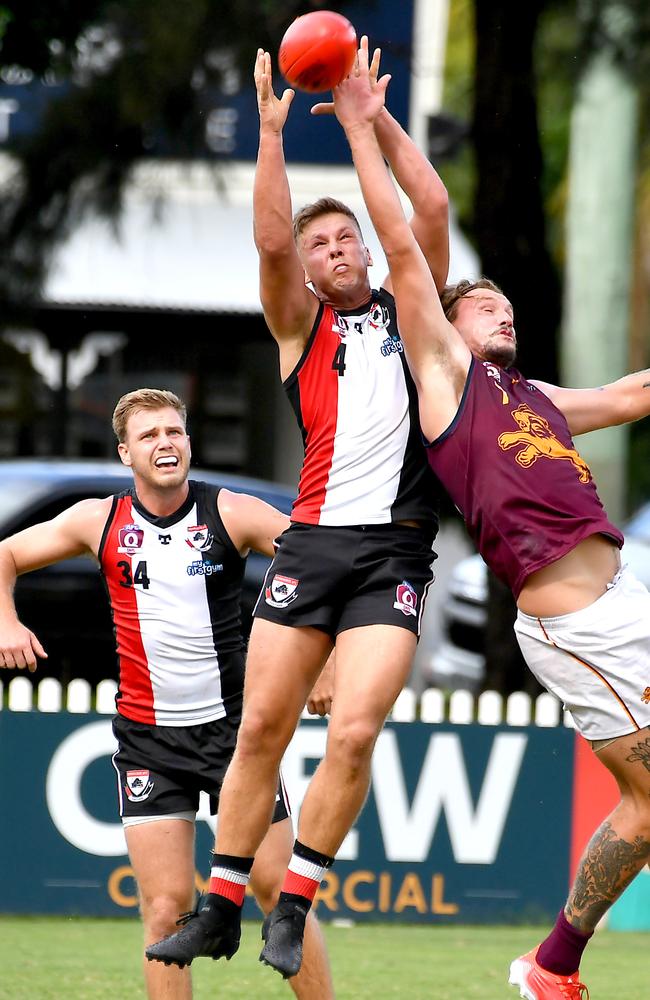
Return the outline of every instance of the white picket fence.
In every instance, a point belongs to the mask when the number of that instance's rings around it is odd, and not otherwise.
[[[417,719],[426,723],[450,723],[460,725],[475,723],[488,726],[499,725],[553,727],[560,725],[574,727],[571,718],[562,708],[561,703],[550,693],[542,693],[535,700],[524,692],[514,692],[506,698],[494,691],[486,691],[477,696],[466,690],[457,690],[450,693],[436,689],[426,690],[418,697],[412,689],[405,688],[398,697],[390,716],[393,722],[408,723]],[[65,711],[84,715],[92,710],[102,714],[114,714],[117,685],[113,680],[100,681],[95,690],[83,679],[74,679],[64,688],[55,678],[45,678],[34,688],[27,677],[15,677],[5,687],[0,681],[0,710],[5,703],[9,711],[18,712],[36,711],[49,713]],[[305,711],[302,718],[315,718]]]

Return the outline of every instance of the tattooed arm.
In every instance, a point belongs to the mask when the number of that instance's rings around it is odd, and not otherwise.
[[[571,433],[575,435],[606,427],[628,423],[650,415],[650,369],[628,375],[614,382],[597,388],[579,389],[563,388],[536,380],[529,380],[543,391],[563,413],[567,420]]]

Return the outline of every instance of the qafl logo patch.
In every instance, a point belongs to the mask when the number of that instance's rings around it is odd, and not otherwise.
[[[141,549],[144,538],[144,530],[135,524],[127,524],[120,528],[118,532],[118,547],[117,551],[120,553],[133,554],[137,552]]]
[[[150,774],[149,770],[131,770],[126,772],[126,779],[125,792],[130,801],[135,802],[145,801],[149,796],[154,786],[154,782],[150,778]]]
[[[280,608],[286,607],[296,599],[299,580],[276,573],[270,585],[265,587],[265,599],[266,603],[273,607]]]
[[[213,536],[207,525],[203,525],[191,526],[187,528],[188,536],[185,540],[189,546],[201,552],[207,551],[212,545],[213,541]]]
[[[395,601],[393,605],[394,609],[401,611],[405,615],[414,617],[417,613],[417,603],[418,599],[417,594],[413,587],[408,582],[404,581],[396,587]]]

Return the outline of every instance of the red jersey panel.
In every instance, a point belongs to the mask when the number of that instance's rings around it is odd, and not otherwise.
[[[141,506],[133,489],[115,497],[100,545],[99,557],[111,604],[119,664],[118,712],[137,722],[166,726],[185,726],[212,721],[240,708],[243,686],[242,656],[231,655],[242,651],[239,603],[245,562],[234,547],[222,523],[217,508],[218,489],[203,483],[191,482],[188,498],[178,511],[167,517],[156,517]]]
[[[321,304],[307,347],[295,370],[284,383],[304,438],[305,454],[292,521],[333,526],[388,523],[411,518],[429,524],[435,517],[436,497],[434,480],[427,466],[426,455],[419,428],[416,390],[409,373],[397,327],[394,300],[385,290],[372,292],[372,299],[356,311],[335,311],[328,305]]]

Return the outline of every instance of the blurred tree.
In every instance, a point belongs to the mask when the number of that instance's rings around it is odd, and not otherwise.
[[[535,42],[542,11],[548,4],[543,0],[529,0],[525,5],[515,0],[474,0],[476,46],[472,135],[477,177],[474,195],[474,233],[484,273],[498,283],[513,303],[518,337],[519,366],[536,377],[553,382],[557,381],[557,338],[561,315],[561,293],[559,276],[547,245],[543,190],[543,159],[538,125],[535,65]],[[484,687],[508,693],[528,685],[532,693],[539,688],[522,659],[512,627],[517,610],[511,593],[490,572],[488,582],[488,626],[486,634],[486,675]]]
[[[542,192],[543,163],[538,124],[536,79],[534,69],[535,39],[545,0],[529,0],[525,5],[515,0],[475,0],[476,65],[472,130],[477,176],[474,206],[474,230],[484,272],[502,287],[513,303],[521,336],[519,346],[522,369],[550,382],[557,379],[556,339],[561,315],[560,281],[547,246],[545,213]]]
[[[232,64],[224,53],[248,74],[258,45],[275,50],[286,26],[297,15],[324,4],[277,0],[243,0],[225,4],[219,0],[29,0],[3,0],[5,32],[1,39],[0,58],[3,67],[18,66],[67,84],[61,97],[49,103],[39,131],[12,142],[9,148],[20,168],[0,190],[0,236],[5,250],[0,259],[0,298],[5,319],[37,296],[53,245],[65,235],[89,205],[113,217],[118,214],[125,181],[135,163],[172,139],[176,154],[191,158],[202,145],[205,126],[204,88],[219,88]],[[327,7],[338,9],[342,4],[328,1]]]

